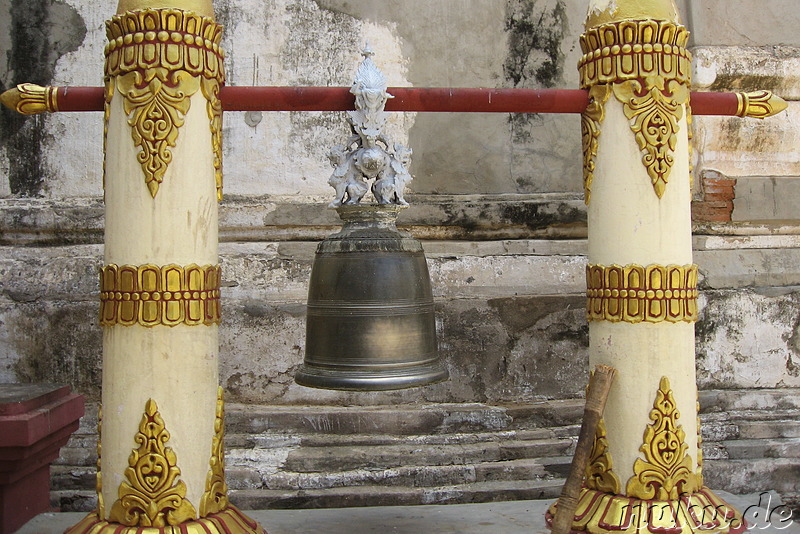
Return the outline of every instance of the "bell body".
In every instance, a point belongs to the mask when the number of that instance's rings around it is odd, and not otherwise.
[[[367,391],[400,389],[425,385],[446,379],[448,375],[438,357],[433,300],[426,260],[420,242],[396,230],[395,220],[401,207],[394,205],[351,205],[336,209],[344,223],[342,231],[325,239],[317,249],[311,275],[308,300],[305,363],[296,375],[296,382],[305,386],[329,389]]]

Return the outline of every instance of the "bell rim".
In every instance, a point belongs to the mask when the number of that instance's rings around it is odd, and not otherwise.
[[[316,366],[312,363],[305,362],[295,374],[295,382],[299,385],[313,388],[346,391],[359,391],[363,392],[396,390],[427,386],[442,382],[449,378],[449,373],[439,360],[435,363],[426,365],[417,365],[400,369],[383,369],[364,371],[358,371],[351,369],[345,371]]]

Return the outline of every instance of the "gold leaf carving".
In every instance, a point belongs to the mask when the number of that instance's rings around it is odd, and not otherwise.
[[[74,526],[66,530],[65,534],[266,534],[265,530],[256,522],[231,505],[223,511],[201,518],[184,522],[179,525],[156,528],[127,527],[116,523],[100,519],[95,513],[91,513]]]
[[[192,505],[186,498],[186,487],[184,482],[178,479],[180,474],[175,453],[166,444],[170,437],[154,400],[148,399],[135,441],[140,445],[133,450],[128,460],[129,466],[125,471],[125,480],[120,484],[119,497],[112,507],[109,517],[110,521],[129,526],[152,527],[163,527],[169,525],[176,525],[195,518],[197,513]]]
[[[650,265],[646,267],[634,264],[625,266],[616,265],[608,266],[589,264],[586,269],[587,283],[587,318],[591,321],[627,322],[631,323],[648,322],[692,322],[697,320],[698,312],[697,302],[698,292],[697,288],[698,270],[697,265],[675,266]]]
[[[220,83],[217,79],[209,78],[202,78],[201,83],[201,88],[204,95],[207,100],[207,111],[210,123],[209,124],[212,136],[213,162],[215,170],[215,178],[218,200],[222,200],[223,181],[222,164],[223,157],[222,148],[222,127],[223,113],[221,101],[219,97]]]
[[[646,83],[634,80],[613,85],[613,91],[618,100],[623,103],[625,116],[631,121],[630,126],[635,135],[636,141],[642,153],[642,162],[645,166],[658,198],[663,196],[674,161],[673,153],[676,147],[680,120],[683,116],[683,104],[688,103],[689,91],[688,86],[658,77],[647,78]]]
[[[690,32],[683,26],[670,21],[648,20],[629,20],[620,22],[611,23],[588,29],[580,38],[581,47],[584,54],[579,61],[580,84],[583,89],[599,83],[617,83],[627,80],[638,80],[650,77],[659,77],[676,80],[680,83],[689,85],[691,73],[691,54],[686,48]]]
[[[599,138],[601,131],[600,127],[604,117],[604,106],[610,94],[610,85],[595,85],[589,89],[590,102],[581,117],[583,160],[583,171],[585,198],[585,204],[590,204],[591,188],[594,176],[595,164],[599,143]]]
[[[640,449],[645,459],[637,458],[633,468],[634,474],[627,483],[626,494],[630,497],[647,500],[654,499],[665,501],[674,501],[679,499],[681,495],[694,493],[700,489],[691,457],[687,454],[688,446],[685,442],[685,433],[677,421],[680,415],[667,377],[662,377],[650,417],[652,423],[647,426],[644,433],[644,442]]]
[[[225,510],[229,505],[227,493],[228,489],[225,481],[224,464],[224,392],[222,387],[218,387],[218,398],[216,408],[216,414],[214,426],[215,435],[212,439],[212,446],[209,471],[207,475],[205,490],[200,502],[200,516],[202,517]]]
[[[207,98],[218,197],[221,197],[221,104],[218,97],[219,87],[224,81],[223,58],[220,46],[222,28],[210,18],[177,9],[144,9],[116,15],[107,24],[107,34],[105,80],[117,78],[117,87],[124,100],[123,104],[135,145],[140,148],[136,157],[142,168],[150,195],[155,197],[172,160],[170,148],[176,146],[179,130],[183,126],[192,96],[199,90],[203,79],[203,94]]]
[[[106,162],[108,141],[108,129],[111,109],[110,105],[116,90],[116,78],[109,77],[105,79],[104,90],[104,120],[103,143],[103,187],[105,191],[107,166]]]
[[[610,452],[608,449],[608,443],[604,419],[601,418],[596,430],[595,439],[591,453],[589,463],[585,472],[585,487],[607,493],[619,494],[621,486],[619,478],[613,471],[613,464]]]
[[[138,266],[109,264],[100,271],[100,296],[101,300],[100,321],[101,326],[131,326],[137,324],[144,326],[208,325],[219,324],[221,319],[220,296],[221,268],[217,265],[198,266],[194,264],[183,266],[173,264],[162,266],[147,264]]]
[[[732,532],[743,532],[745,525],[742,516],[732,506],[704,487],[691,494],[683,494],[678,500],[643,500],[629,496],[607,493],[585,487],[581,489],[571,531],[595,534],[694,534],[728,534]],[[546,513],[545,519],[548,526],[552,526],[557,504],[555,502]]]
[[[184,124],[185,116],[189,109],[191,96],[198,91],[200,85],[199,78],[192,76],[184,71],[169,71],[160,67],[142,72],[132,72],[119,77],[117,81],[118,90],[124,97],[124,110],[128,118],[128,123],[132,128],[132,135],[135,145],[140,148],[137,158],[145,174],[145,182],[151,194],[155,198],[167,168],[172,160],[172,154],[169,148],[175,146],[179,130]]]

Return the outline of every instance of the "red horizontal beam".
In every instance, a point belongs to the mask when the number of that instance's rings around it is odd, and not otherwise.
[[[386,103],[386,111],[411,112],[443,112],[546,113],[582,113],[588,104],[589,99],[587,90],[544,89],[422,88],[394,87],[387,90],[395,97]],[[231,86],[220,89],[220,97],[224,111],[345,111],[354,109],[354,97],[347,87],[240,87]],[[103,89],[99,87],[60,87],[58,91],[58,111],[101,111],[103,107]],[[737,115],[738,99],[736,93],[692,92],[691,97],[692,110],[695,115]]]

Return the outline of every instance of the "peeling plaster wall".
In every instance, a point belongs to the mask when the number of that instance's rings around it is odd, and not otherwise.
[[[402,226],[425,240],[435,293],[440,347],[453,379],[433,387],[394,393],[360,394],[318,391],[296,386],[291,380],[304,352],[304,303],[315,241],[334,231],[338,220],[323,207],[329,200],[327,149],[349,135],[341,113],[250,113],[226,113],[224,127],[226,199],[221,206],[225,311],[221,334],[221,379],[232,401],[281,404],[304,403],[385,404],[407,402],[516,402],[580,396],[586,380],[587,328],[584,316],[585,209],[582,200],[579,118],[575,116],[470,114],[394,114],[388,132],[414,149],[411,208],[400,217]],[[796,212],[800,183],[800,40],[794,0],[768,0],[755,9],[740,0],[686,1],[682,12],[693,33],[696,88],[710,90],[771,89],[790,100],[789,112],[766,121],[695,117],[696,197],[714,203],[712,184],[725,184],[734,223],[698,224],[695,244],[704,279],[704,311],[697,329],[698,377],[702,388],[800,388],[797,330],[800,322],[800,226]],[[224,26],[228,83],[235,85],[349,85],[365,40],[376,50],[375,60],[393,86],[574,87],[585,3],[568,0],[470,0],[379,2],[368,0],[216,0],[217,17]],[[100,359],[96,270],[102,260],[102,114],[64,114],[25,118],[0,110],[0,382],[62,381],[95,399],[99,395]],[[25,81],[57,85],[100,85],[105,23],[116,3],[81,0],[0,0],[0,89]]]

